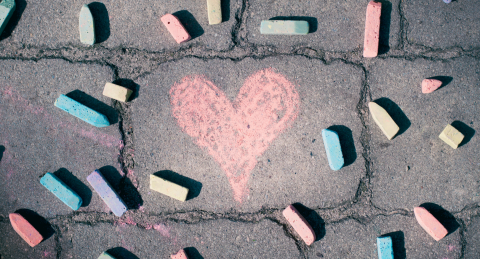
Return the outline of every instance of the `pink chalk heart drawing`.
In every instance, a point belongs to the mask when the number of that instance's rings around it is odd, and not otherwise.
[[[234,199],[240,203],[248,193],[247,184],[251,172],[257,163],[257,157],[261,156],[275,138],[287,128],[292,125],[298,114],[299,110],[300,99],[294,85],[284,76],[269,68],[257,72],[246,79],[235,101],[231,102],[223,92],[204,76],[194,75],[184,77],[179,83],[175,83],[170,90],[172,112],[182,130],[193,138],[195,143],[199,146],[205,148],[224,171],[233,190]]]

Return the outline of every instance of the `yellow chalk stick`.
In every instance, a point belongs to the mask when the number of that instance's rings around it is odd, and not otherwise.
[[[127,102],[133,92],[133,91],[124,87],[114,84],[110,83],[106,83],[104,88],[103,95],[123,102]]]
[[[161,193],[181,201],[185,201],[189,190],[187,188],[163,179],[154,175],[150,175],[150,189]]]
[[[377,125],[379,126],[382,131],[387,137],[390,140],[398,133],[399,129],[398,125],[396,124],[386,110],[374,102],[370,102],[369,105],[369,109],[372,116]]]
[[[208,18],[210,26],[211,25],[218,24],[222,22],[222,21],[221,0],[207,0]]]
[[[458,145],[463,141],[464,135],[455,128],[449,124],[448,124],[444,130],[443,130],[439,136],[439,138],[452,147],[452,148],[457,149]]]

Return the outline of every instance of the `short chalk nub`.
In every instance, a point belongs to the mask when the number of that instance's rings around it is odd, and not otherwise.
[[[285,218],[307,245],[311,245],[315,240],[316,238],[315,233],[312,228],[302,215],[299,213],[293,205],[289,205],[283,212],[283,214]]]
[[[105,127],[110,125],[108,118],[104,115],[76,101],[62,94],[55,102],[55,106],[80,119],[94,126],[99,127]]]
[[[154,175],[150,175],[150,189],[161,193],[170,197],[178,200],[182,202],[186,200],[188,193],[188,189],[184,187],[174,183],[166,180]]]
[[[439,136],[439,138],[449,145],[450,146],[456,150],[464,138],[464,135],[455,128],[449,124],[448,124],[444,130],[443,130]]]
[[[221,4],[221,0],[207,0],[208,17],[209,23],[210,25],[219,24],[222,22],[222,15]]]
[[[173,37],[177,43],[181,44],[179,43],[185,42],[191,39],[191,37],[182,24],[178,18],[171,14],[167,14],[163,16],[162,15],[161,20]]]
[[[422,93],[432,93],[442,85],[442,81],[435,79],[424,79],[422,82]]]
[[[106,181],[101,173],[98,170],[94,170],[87,178],[87,180],[94,189],[100,196],[102,199],[112,211],[115,215],[119,217],[123,215],[127,210],[126,206],[122,200],[107,181]]]
[[[327,129],[323,129],[322,131],[322,135],[324,144],[328,159],[330,168],[333,170],[338,170],[342,168],[344,164],[344,158],[342,152],[339,138],[338,134],[334,131]]]
[[[109,254],[110,253],[104,252],[97,258],[100,259],[116,259],[116,258]]]
[[[424,230],[437,241],[441,240],[444,237],[448,234],[448,232],[444,226],[429,212],[424,208],[422,207],[418,207],[414,208],[414,213],[417,221]]]
[[[80,41],[85,44],[92,45],[95,43],[95,31],[93,17],[89,8],[86,4],[84,4],[81,9],[79,17],[79,25],[80,37]]]
[[[106,82],[103,93],[103,95],[113,99],[115,99],[119,101],[126,102],[128,101],[133,91],[127,88],[111,83]]]
[[[9,21],[16,8],[16,5],[15,0],[4,0],[0,2],[0,34],[2,33]]]
[[[379,41],[380,24],[381,8],[381,2],[370,1],[367,6],[365,28],[364,44],[364,48],[363,57],[375,57],[378,55]]]
[[[9,216],[10,222],[15,231],[32,247],[33,247],[40,243],[43,239],[42,235],[24,218],[21,215],[17,213],[10,213]]]
[[[172,254],[171,257],[171,259],[188,259],[188,258],[184,250],[185,249],[183,249],[179,250],[176,254]]]
[[[261,22],[261,26],[260,30],[261,34],[287,35],[304,35],[308,34],[309,30],[309,23],[306,21],[302,21],[280,20],[265,20]]]
[[[392,240],[390,236],[385,236],[387,237],[377,237],[377,241],[378,257],[380,259],[394,259],[393,247]]]
[[[387,137],[390,140],[398,133],[399,129],[398,125],[396,124],[384,108],[383,108],[374,102],[371,102],[367,105],[369,105],[369,109],[375,122],[380,128],[382,131]]]
[[[40,179],[40,183],[56,196],[59,199],[73,210],[77,210],[81,207],[82,203],[81,197],[77,194],[69,187],[57,177],[53,174],[48,172]]]

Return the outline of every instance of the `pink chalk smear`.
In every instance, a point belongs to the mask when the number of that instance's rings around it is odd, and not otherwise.
[[[259,71],[247,78],[233,103],[228,99],[226,95],[211,82],[203,76],[195,75],[184,77],[181,82],[173,85],[170,91],[172,112],[182,130],[192,137],[197,145],[204,147],[224,171],[233,190],[235,200],[241,202],[248,192],[247,185],[251,170],[253,170],[257,162],[257,157],[261,156],[272,141],[288,127],[292,125],[298,114],[299,110],[300,99],[295,87],[287,78],[270,68]]]

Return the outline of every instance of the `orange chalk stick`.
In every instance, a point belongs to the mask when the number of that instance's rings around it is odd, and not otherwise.
[[[422,228],[437,241],[441,240],[444,237],[448,234],[448,232],[442,224],[430,213],[424,208],[422,207],[415,207],[414,210],[415,217]]]
[[[33,247],[40,243],[43,239],[42,235],[24,218],[21,215],[17,213],[10,213],[9,216],[10,222],[15,231],[32,247]]]
[[[363,57],[376,57],[378,53],[379,41],[380,24],[381,8],[381,3],[379,2],[370,1],[367,7],[365,29],[364,48]]]
[[[175,254],[171,255],[171,259],[188,259],[188,258],[184,250],[182,249]]]
[[[170,14],[167,14],[162,17],[161,16],[161,20],[171,34],[173,36],[177,43],[180,43],[185,42],[191,39],[190,35],[189,34],[181,23],[178,19],[178,18]]]
[[[291,225],[304,241],[307,245],[310,245],[315,241],[316,237],[314,232],[312,228],[302,215],[297,211],[293,205],[289,205],[283,212],[284,217],[286,218],[290,225]]]

